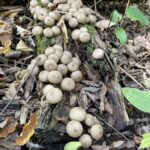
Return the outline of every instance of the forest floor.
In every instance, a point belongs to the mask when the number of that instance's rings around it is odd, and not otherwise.
[[[123,15],[128,7],[135,6],[144,13],[146,17],[150,20],[150,3],[135,3],[99,1],[95,4],[92,0],[91,2],[83,1],[84,5],[88,8],[92,9],[92,13],[97,19],[97,23],[89,23],[81,24],[77,27],[84,30],[90,34],[90,42],[86,43],[72,39],[72,33],[75,28],[71,28],[67,21],[64,21],[62,16],[57,22],[62,34],[52,37],[44,37],[48,34],[37,36],[33,36],[33,27],[39,25],[45,27],[41,21],[36,21],[31,14],[29,4],[22,6],[0,6],[0,150],[40,149],[57,150],[63,150],[65,144],[71,141],[78,141],[78,137],[74,138],[69,136],[66,132],[66,127],[71,119],[69,113],[72,108],[77,107],[83,108],[86,113],[94,116],[101,126],[103,130],[103,134],[101,138],[96,141],[93,137],[93,142],[89,148],[80,148],[84,150],[113,150],[117,149],[126,150],[137,150],[141,142],[143,133],[150,133],[150,118],[148,113],[144,113],[133,106],[126,100],[122,93],[122,88],[126,87],[149,91],[150,87],[150,25],[143,26],[137,21],[132,21],[125,16],[120,22],[116,23],[111,21],[111,14],[115,9]],[[47,100],[47,94],[45,99],[43,88],[49,81],[42,83],[38,74],[46,68],[39,65],[40,60],[38,56],[45,51],[46,47],[51,47],[57,44],[61,45],[63,50],[71,52],[71,59],[76,58],[79,60],[78,71],[82,72],[82,81],[77,76],[77,82],[71,90],[66,90],[72,86],[68,82],[65,88],[60,84],[56,84],[50,81],[52,85],[63,93],[63,97],[59,103],[53,104]],[[121,27],[127,34],[127,39],[125,44],[121,45],[115,34],[115,30]],[[83,134],[92,134],[87,130],[90,128],[82,119],[81,123],[83,127]],[[98,53],[94,58],[93,51],[98,48],[104,51],[101,58],[97,59]],[[69,72],[60,78],[72,77],[73,64],[70,69],[66,62]],[[58,57],[57,65],[62,63],[63,52],[60,59]],[[54,91],[50,93],[55,97],[57,92]],[[65,14],[60,11],[61,16]],[[55,56],[50,59],[57,59]],[[32,63],[33,67],[29,68]],[[80,113],[78,117],[82,116]]]

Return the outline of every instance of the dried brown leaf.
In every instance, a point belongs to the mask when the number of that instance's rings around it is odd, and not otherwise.
[[[1,126],[3,126],[3,128],[0,128],[0,138],[6,138],[9,134],[14,132],[16,130],[17,122],[11,118],[6,118],[6,119],[2,124],[1,122]]]

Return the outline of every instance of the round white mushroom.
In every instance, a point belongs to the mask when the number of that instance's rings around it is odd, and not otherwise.
[[[80,144],[81,142],[82,147],[87,148],[89,148],[92,144],[92,140],[91,136],[87,134],[85,134],[81,135],[81,137],[79,139]]]
[[[63,90],[68,91],[72,91],[75,87],[75,83],[73,79],[69,78],[64,78],[61,83],[61,86]]]

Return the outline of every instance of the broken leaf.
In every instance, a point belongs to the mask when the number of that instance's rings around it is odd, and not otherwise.
[[[24,125],[26,126],[23,127],[23,130],[19,137],[17,137],[16,142],[15,140],[16,145],[21,146],[25,145],[29,140],[34,133],[35,132],[35,128],[37,124],[38,120],[38,118],[35,112],[34,114],[32,114],[30,119],[28,123]]]
[[[20,40],[17,45],[16,48],[17,50],[24,51],[33,51],[33,49],[32,49],[26,45],[24,41]]]
[[[64,150],[77,150],[80,146],[81,148],[81,143],[79,142],[70,142],[66,144],[64,148]]]
[[[1,123],[0,124],[0,138],[6,138],[9,134],[14,132],[16,130],[17,122],[11,118],[8,118]]]

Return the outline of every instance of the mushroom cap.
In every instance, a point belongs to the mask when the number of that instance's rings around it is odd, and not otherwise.
[[[50,54],[48,57],[48,59],[54,60],[57,64],[59,61],[59,59],[58,55],[54,54]]]
[[[88,18],[89,18],[89,22],[95,24],[97,20],[96,16],[92,15],[89,15]]]
[[[64,78],[61,83],[61,86],[63,90],[68,91],[72,91],[75,87],[75,83],[73,79],[69,78]]]
[[[77,70],[71,73],[71,78],[76,82],[80,82],[82,80],[83,76],[81,71]]]
[[[46,8],[41,8],[40,10],[39,8],[37,15],[38,15],[38,19],[41,21],[43,21],[45,18],[46,17],[48,16],[48,12]]]
[[[52,29],[50,28],[45,28],[43,31],[44,36],[47,37],[52,37],[53,35],[54,34]]]
[[[80,12],[77,16],[77,19],[79,23],[83,24],[87,23],[87,18],[85,14],[81,13]]]
[[[63,47],[61,45],[57,44],[56,44],[52,47],[56,50],[63,51]]]
[[[51,17],[55,20],[58,20],[60,16],[61,15],[55,12],[49,12],[49,17]]]
[[[60,59],[62,57],[63,53],[63,51],[60,51],[58,48],[57,50],[56,48],[55,53]]]
[[[95,49],[92,54],[92,57],[95,59],[102,59],[104,55],[104,51],[102,49],[98,48],[99,49]]]
[[[49,56],[50,54],[54,54],[55,53],[55,49],[53,47],[49,47],[45,49],[45,55]]]
[[[69,123],[68,121],[66,128],[67,134],[71,137],[75,138],[79,137],[82,133],[83,132],[83,128],[80,122],[76,121],[70,121]]]
[[[35,36],[42,35],[43,31],[43,28],[40,26],[34,26],[32,29],[32,34]]]
[[[63,64],[59,64],[57,69],[62,75],[66,75],[68,71],[68,70],[67,66]]]
[[[62,91],[58,88],[52,88],[48,91],[50,92],[47,92],[46,97],[46,101],[51,104],[55,104],[60,102],[61,101],[63,96]]]
[[[42,82],[47,82],[48,80],[48,73],[50,73],[46,70],[44,70],[40,72],[39,75],[39,80]]]
[[[54,36],[57,36],[61,34],[61,31],[59,27],[58,26],[54,26],[53,25],[52,30],[54,34]]]
[[[71,36],[73,40],[78,40],[79,39],[80,31],[79,29],[75,29],[72,33]]]
[[[72,60],[73,61],[77,63],[78,63],[79,67],[81,64],[81,59],[80,61],[79,57],[73,57]]]
[[[90,41],[91,37],[89,33],[87,32],[81,32],[81,34],[79,36],[79,40],[84,43],[86,43]]]
[[[31,0],[30,2],[30,6],[35,7],[38,5],[38,1],[36,0]]]
[[[98,140],[100,140],[103,135],[103,127],[99,124],[94,124],[90,129],[90,133],[93,139]]]
[[[57,63],[53,60],[49,59],[45,61],[44,65],[44,69],[48,71],[56,70],[57,68]]]
[[[90,8],[86,7],[82,8],[85,10],[86,14],[87,15],[88,15],[92,14],[92,10]]]
[[[78,1],[73,1],[71,4],[71,8],[76,8],[77,9],[81,8],[82,5],[83,4]]]
[[[76,61],[71,61],[67,66],[68,70],[71,72],[73,72],[79,69],[79,67],[78,63],[74,62]]]
[[[56,84],[61,83],[62,79],[62,75],[59,71],[55,70],[51,71],[50,71],[48,75],[48,79],[51,83]]]
[[[64,7],[63,5],[62,11],[67,12],[69,11],[70,7],[70,5],[68,4],[64,4]]]
[[[88,29],[85,27],[81,27],[80,30],[80,32],[88,32]]]
[[[63,4],[58,4],[57,8],[58,10],[62,10],[63,6],[65,5]]]
[[[37,59],[39,59],[38,64],[40,66],[44,65],[45,62],[47,60],[47,56],[45,54],[41,54],[37,56]],[[40,58],[40,59],[39,59]]]
[[[86,125],[90,127],[91,126],[98,123],[98,121],[96,117],[90,114],[87,114],[85,120],[84,121]]]
[[[42,4],[47,5],[49,2],[49,0],[41,0]]]
[[[44,19],[44,21],[45,25],[49,26],[53,26],[55,24],[55,20],[51,17],[50,16],[46,16]]]
[[[70,18],[69,21],[69,26],[72,28],[74,28],[78,26],[78,20],[75,18]]]
[[[68,20],[72,18],[72,14],[68,13],[67,13],[64,15],[64,19],[67,21],[70,21]]]
[[[39,69],[37,65],[33,64],[30,64],[29,66],[28,64],[27,71],[31,72],[31,74],[36,75],[39,73]]]
[[[48,84],[44,86],[43,90],[42,90],[44,95],[46,96],[47,93],[53,88],[54,88],[54,86],[50,84]]]
[[[70,119],[73,120],[79,121],[79,122],[84,120],[86,116],[86,111],[81,107],[74,107],[70,110],[69,115]]]
[[[82,146],[82,147],[87,148],[89,148],[92,144],[92,140],[91,136],[87,134],[85,134],[81,135],[81,137],[79,138],[79,142],[81,142]]]
[[[67,63],[71,62],[72,58],[72,53],[68,51],[64,51],[62,56],[60,60],[61,60],[61,63],[65,64],[69,64]]]

